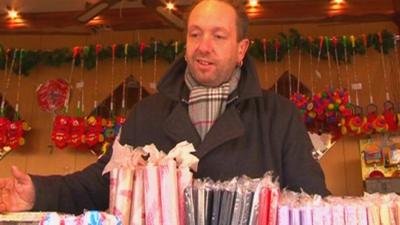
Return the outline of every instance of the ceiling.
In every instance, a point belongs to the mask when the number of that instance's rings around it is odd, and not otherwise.
[[[14,33],[37,34],[41,33],[52,34],[90,34],[104,30],[111,30],[120,31],[141,29],[174,27],[180,29],[183,23],[182,17],[194,0],[175,0],[176,8],[171,12],[165,9],[163,0],[0,0],[0,33]],[[386,21],[399,21],[400,0],[348,0],[340,4],[333,3],[329,0],[261,0],[257,8],[246,7],[252,24],[279,24],[302,23],[352,23]],[[89,17],[100,16],[87,22],[80,22],[79,18],[83,15],[87,15],[89,10],[100,3],[106,3],[107,7],[99,12],[91,13]],[[7,15],[7,8],[12,8],[19,11],[20,18],[12,21]]]

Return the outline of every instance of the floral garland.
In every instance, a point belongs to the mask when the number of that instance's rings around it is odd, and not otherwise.
[[[283,33],[279,33],[276,38],[252,39],[249,49],[249,53],[256,58],[260,60],[264,60],[264,52],[268,61],[276,62],[283,59],[289,49],[302,49],[304,53],[310,51],[317,58],[321,45],[328,45],[328,48],[323,47],[321,53],[321,58],[327,58],[327,54],[335,54],[334,43],[337,50],[338,59],[343,62],[345,61],[344,56],[346,50],[348,55],[353,55],[353,47],[355,54],[365,54],[367,48],[373,48],[379,51],[381,45],[385,54],[394,48],[394,34],[385,30],[377,33],[361,35],[357,37],[352,36],[330,37],[324,36],[316,37],[304,37],[296,30],[290,29],[288,34]],[[142,51],[143,61],[151,60],[157,53],[157,57],[165,60],[170,63],[174,60],[176,56],[184,51],[185,43],[176,41],[170,41],[165,43],[154,40],[148,43],[120,44],[116,45],[116,58],[125,58],[125,50],[127,44],[127,56],[130,59],[139,57]],[[74,54],[72,48],[61,48],[52,50],[27,50],[23,52],[23,56],[22,74],[27,75],[36,66],[40,64],[57,67],[63,64],[69,64]],[[79,66],[81,57],[85,59],[85,67],[92,70],[95,66],[97,49],[95,45],[90,45],[82,48],[83,52],[77,59],[75,63]],[[0,46],[0,68],[3,69],[4,65],[16,49],[7,48]],[[100,60],[110,59],[112,55],[112,46],[103,46],[98,53]],[[14,72],[17,72],[18,64],[13,67]]]

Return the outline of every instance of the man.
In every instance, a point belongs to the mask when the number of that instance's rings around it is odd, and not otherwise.
[[[190,13],[187,26],[187,44],[185,57],[176,61],[158,85],[159,93],[145,99],[137,104],[132,111],[121,133],[121,142],[135,146],[142,146],[154,142],[159,149],[169,150],[178,142],[186,140],[194,144],[196,150],[195,154],[200,160],[196,177],[209,177],[215,180],[224,180],[241,175],[247,175],[251,177],[262,177],[266,171],[273,171],[279,178],[281,186],[297,191],[303,190],[308,193],[329,194],[325,186],[324,176],[319,165],[311,156],[312,145],[296,109],[288,100],[273,93],[261,90],[252,60],[245,55],[250,42],[247,38],[247,18],[243,8],[229,1],[205,0],[197,4]],[[14,178],[0,179],[0,211],[43,210],[53,210],[79,214],[84,209],[106,209],[108,205],[109,178],[100,174],[111,155],[110,150],[109,153],[82,171],[67,176],[30,176],[12,168]]]

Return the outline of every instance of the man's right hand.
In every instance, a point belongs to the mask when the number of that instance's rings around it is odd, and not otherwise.
[[[11,212],[24,211],[31,210],[33,207],[35,199],[35,191],[33,183],[29,175],[19,170],[16,166],[12,166],[11,170],[13,176],[9,178],[4,178],[0,179],[0,212]]]

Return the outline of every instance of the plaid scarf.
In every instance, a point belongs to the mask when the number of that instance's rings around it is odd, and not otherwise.
[[[185,82],[188,87],[190,91],[189,100],[189,115],[193,124],[194,125],[202,140],[203,140],[207,133],[211,128],[218,117],[224,113],[229,95],[235,90],[238,84],[240,76],[240,68],[237,68],[233,73],[231,79],[227,82],[222,84],[218,87],[213,88],[202,86],[195,81],[190,73],[188,69],[186,69],[185,74]]]

